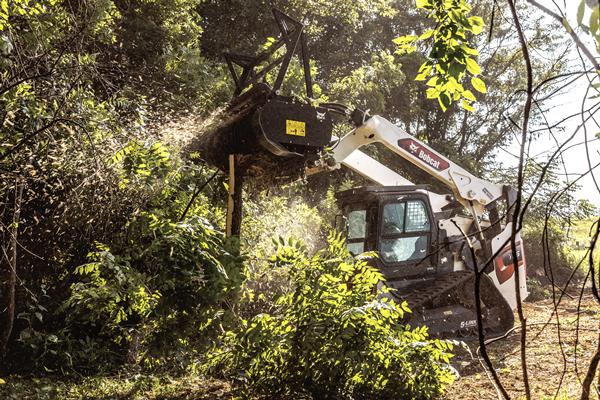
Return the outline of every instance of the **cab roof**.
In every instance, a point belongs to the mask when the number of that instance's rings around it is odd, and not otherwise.
[[[373,198],[389,195],[404,194],[413,192],[424,193],[418,190],[426,190],[430,187],[427,185],[407,185],[405,186],[365,186],[346,190],[336,193],[335,196],[339,203],[353,203],[360,199],[361,200],[369,200]]]

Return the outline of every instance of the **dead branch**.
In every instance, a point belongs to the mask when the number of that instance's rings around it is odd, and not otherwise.
[[[521,143],[517,183],[517,195],[512,222],[511,247],[513,260],[517,260],[516,237],[522,226],[523,216],[521,213],[521,204],[523,193],[525,145],[527,141],[529,120],[533,99],[533,70],[527,44],[516,9],[514,0],[508,0],[509,6],[521,46],[521,49],[526,66],[527,76],[527,95],[525,104],[523,110],[523,121],[521,129]],[[515,269],[515,292],[517,303],[517,313],[519,318],[521,329],[521,339],[520,343],[521,351],[521,366],[525,391],[527,400],[531,400],[531,391],[528,378],[526,348],[527,338],[527,322],[524,315],[522,302],[520,294],[520,274],[517,266]]]

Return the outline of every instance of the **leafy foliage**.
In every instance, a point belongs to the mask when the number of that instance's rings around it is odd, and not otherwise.
[[[11,22],[10,20],[16,17],[31,16],[39,15],[47,11],[47,7],[52,6],[56,4],[56,0],[43,1],[21,0],[2,0],[0,3],[0,32],[11,26]]]
[[[276,306],[272,300],[276,294],[280,294],[290,291],[290,280],[286,269],[277,268],[273,269],[269,259],[280,244],[272,238],[286,235],[291,238],[302,239],[309,251],[315,251],[323,245],[325,234],[321,231],[326,222],[317,207],[311,207],[300,195],[293,192],[278,195],[262,193],[253,199],[247,199],[244,203],[244,218],[242,228],[242,244],[246,251],[246,263],[248,270],[248,278],[245,284],[242,301],[237,305],[237,313],[244,317],[253,316],[261,312],[269,312]]]
[[[486,84],[477,76],[481,73],[481,69],[475,58],[480,54],[472,46],[469,35],[479,35],[483,30],[484,23],[482,18],[478,16],[468,16],[472,9],[466,0],[416,0],[416,7],[427,11],[427,16],[435,22],[435,27],[427,30],[418,36],[412,35],[401,36],[393,41],[398,45],[398,54],[407,54],[415,51],[417,43],[432,39],[432,47],[427,59],[421,66],[415,79],[419,81],[427,81],[427,99],[437,99],[442,110],[446,111],[453,102],[461,100],[461,106],[468,111],[474,111],[471,103],[477,100],[472,91],[464,88],[463,83],[471,75],[471,85],[477,92],[487,93]]]
[[[294,398],[299,395],[311,394],[320,398],[391,398],[424,399],[437,397],[441,394],[445,385],[452,382],[452,375],[448,369],[450,344],[439,340],[427,341],[426,328],[410,329],[400,323],[404,313],[409,312],[406,303],[398,304],[385,296],[386,290],[380,284],[384,276],[363,260],[351,258],[339,234],[330,234],[327,248],[309,256],[302,242],[281,240],[276,255],[269,260],[274,268],[287,268],[294,288],[277,299],[278,309],[271,313],[260,314],[243,323],[240,328],[226,334],[222,343],[211,357],[212,370],[237,379],[249,390],[280,398]]]
[[[201,31],[193,2],[153,0],[126,4],[110,0],[74,4],[54,1],[7,1],[8,11],[0,38],[0,101],[2,105],[0,139],[0,235],[2,244],[8,241],[15,189],[23,186],[19,234],[17,302],[15,324],[2,369],[72,370],[87,371],[116,368],[123,363],[159,362],[178,353],[195,353],[190,343],[198,344],[199,326],[204,328],[202,339],[209,339],[210,321],[233,297],[243,278],[241,261],[216,227],[222,214],[218,200],[208,201],[213,191],[208,189],[190,205],[192,194],[210,172],[183,160],[151,133],[151,123],[185,94],[186,103],[191,96],[205,106],[213,107],[227,90],[224,72],[199,55],[198,40]],[[0,298],[4,298],[4,267],[0,273]],[[187,291],[179,297],[175,289],[178,285]],[[186,205],[190,204],[186,219],[180,220]],[[175,360],[174,365],[183,366],[186,360]]]
[[[94,327],[100,337],[121,345],[127,352],[127,357],[133,358],[130,362],[150,361],[148,357],[175,354],[178,347],[172,343],[184,344],[199,334],[206,336],[206,329],[221,315],[220,304],[227,300],[234,300],[244,279],[240,259],[228,251],[222,233],[214,229],[208,221],[195,217],[176,223],[149,213],[144,213],[129,224],[128,234],[131,238],[118,254],[113,254],[107,247],[99,245],[97,250],[89,255],[91,262],[76,268],[75,275],[80,277],[71,286],[71,294],[63,306],[71,330],[75,332],[92,332],[88,327]],[[95,336],[85,335],[93,341]]]
[[[121,187],[125,187],[133,177],[142,178],[145,183],[158,179],[164,179],[167,175],[169,171],[169,152],[160,142],[156,142],[150,145],[143,145],[132,139],[122,150],[117,152],[112,160],[117,163],[122,162]]]
[[[590,34],[594,39],[596,43],[596,47],[600,49],[600,4],[592,1],[580,0],[577,10],[577,23],[585,32]],[[573,29],[569,24],[565,17],[563,17],[563,25],[569,30]],[[586,13],[588,14],[586,19]]]
[[[369,109],[373,112],[382,113],[386,111],[386,100],[391,94],[394,89],[401,86],[405,78],[401,65],[395,57],[388,51],[383,51],[380,53],[374,54],[368,64],[354,70],[348,75],[333,83],[330,90],[334,99],[347,98],[356,106],[365,109]]]

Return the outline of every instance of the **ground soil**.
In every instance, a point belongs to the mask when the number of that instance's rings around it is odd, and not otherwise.
[[[557,322],[552,299],[547,299],[532,303],[524,303],[524,309],[528,324],[526,352],[527,363],[532,399],[573,399],[579,399],[581,395],[581,383],[587,371],[590,360],[597,348],[599,339],[600,310],[591,293],[586,293],[582,298],[581,305],[578,309],[578,294],[568,297],[563,297],[557,309],[559,318]],[[496,391],[477,355],[478,343],[475,338],[464,342],[468,348],[457,350],[453,364],[461,376],[447,391],[446,400],[475,400],[498,399]],[[490,357],[502,383],[512,399],[525,398],[522,374],[520,344],[521,329],[518,327],[505,338],[487,346]],[[598,387],[600,382],[596,376],[593,387],[591,398],[598,399]]]

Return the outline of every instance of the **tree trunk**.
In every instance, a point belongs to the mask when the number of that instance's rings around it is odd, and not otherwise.
[[[596,374],[597,369],[600,362],[600,334],[599,336],[599,340],[597,349],[595,353],[590,362],[586,376],[582,385],[582,391],[581,400],[587,400],[590,398],[591,390],[591,386],[593,381]]]
[[[243,200],[242,195],[243,179],[244,175],[243,170],[239,162],[239,155],[231,154],[229,157],[229,188],[228,199],[227,222],[226,232],[228,237],[233,236],[239,237],[241,232],[242,214]]]
[[[0,334],[0,353],[4,359],[6,354],[10,337],[12,332],[14,320],[15,308],[16,275],[17,265],[17,245],[18,225],[19,221],[23,188],[23,184],[17,181],[15,187],[15,193],[12,225],[9,230],[10,242],[9,246],[3,248],[3,258],[7,261],[8,269],[7,293],[6,298],[6,312],[4,328]]]

